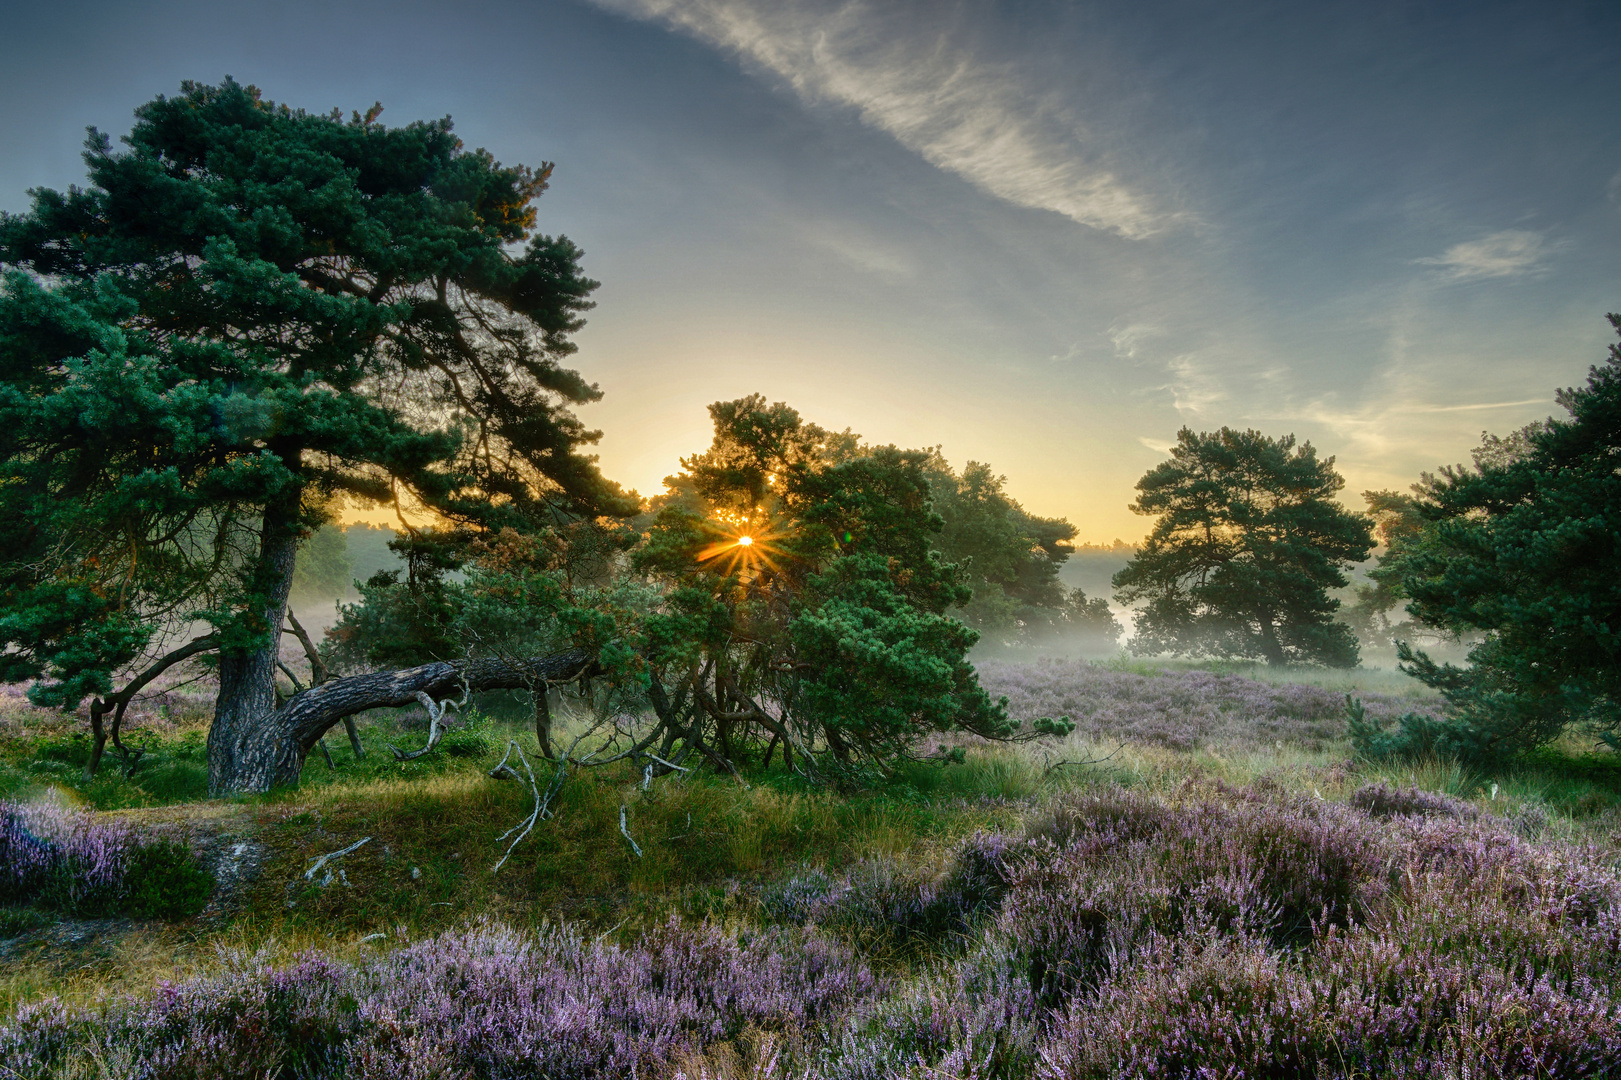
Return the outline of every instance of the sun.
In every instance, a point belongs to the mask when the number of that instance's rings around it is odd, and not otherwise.
[[[699,562],[716,561],[727,575],[737,574],[746,579],[754,578],[762,569],[777,569],[777,559],[785,554],[774,542],[787,534],[787,530],[769,519],[751,518],[745,519],[741,515],[731,520],[721,515],[710,520],[710,527],[721,536],[696,554]]]

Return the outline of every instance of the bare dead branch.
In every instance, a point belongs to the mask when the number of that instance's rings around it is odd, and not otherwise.
[[[643,851],[628,831],[627,822],[627,807],[622,803],[620,810],[620,830],[622,834],[629,843],[632,849],[639,859],[643,856]]]
[[[367,836],[344,848],[318,857],[312,857],[312,864],[305,872],[303,877],[307,880],[313,880],[316,873],[328,864],[346,856],[368,843],[373,837]],[[329,871],[327,875],[320,883],[324,885],[330,882],[332,876]]]
[[[492,873],[497,872],[506,862],[518,844],[529,834],[536,822],[549,815],[549,803],[562,786],[567,762],[567,755],[560,759],[553,779],[543,796],[523,750],[515,740],[511,740],[501,762],[487,774],[493,778],[508,776],[514,779],[522,779],[506,762],[515,750],[525,770],[526,777],[534,797],[534,806],[529,817],[497,838],[498,843],[516,834],[501,858],[492,868]]]
[[[294,693],[302,693],[306,688],[289,666],[278,658],[276,661],[276,667],[282,671],[290,681],[294,689]]]
[[[290,627],[283,630],[284,634],[289,628],[299,641],[311,668],[311,686],[318,686],[328,681],[330,677],[330,673],[310,636],[298,621],[290,606],[285,613]]]
[[[418,691],[414,696],[429,714],[430,728],[428,740],[425,746],[418,750],[409,752],[403,751],[391,745],[390,750],[398,761],[407,761],[421,757],[433,750],[442,738],[445,728],[443,724],[446,712],[453,708],[459,712],[464,709],[472,692],[464,686],[464,692],[460,700],[446,700],[436,703],[426,691]]]
[[[1100,758],[1090,758],[1078,761],[1071,761],[1067,760],[1049,763],[1046,767],[1043,774],[1044,778],[1055,770],[1064,767],[1074,767],[1101,764],[1111,760],[1123,751],[1125,744],[1121,743],[1109,754]]]

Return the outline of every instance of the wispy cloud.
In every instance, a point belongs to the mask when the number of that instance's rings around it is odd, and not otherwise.
[[[1203,418],[1216,405],[1229,399],[1230,394],[1219,364],[1211,361],[1198,348],[1167,354],[1164,342],[1177,338],[1165,327],[1148,321],[1112,324],[1107,333],[1117,358],[1138,365],[1163,367],[1166,380],[1152,388],[1158,392],[1170,392],[1172,406],[1185,418]],[[1145,441],[1153,449],[1159,448]]]
[[[1029,84],[1016,64],[989,62],[954,41],[950,30],[921,31],[922,25],[949,26],[948,12],[933,7],[934,21],[924,22],[917,11],[865,0],[850,0],[832,6],[812,0],[597,0],[600,6],[633,17],[657,21],[738,55],[778,76],[807,101],[835,103],[855,109],[866,123],[887,133],[932,164],[961,177],[991,195],[1017,205],[1056,212],[1084,225],[1136,239],[1166,228],[1176,217],[1155,208],[1147,197],[1090,154],[1078,122],[1059,102]]]
[[[1465,281],[1516,276],[1536,270],[1554,249],[1539,232],[1525,230],[1504,230],[1477,240],[1455,244],[1439,256],[1417,259],[1419,263],[1437,267],[1439,275],[1447,281]]]
[[[1150,450],[1162,455],[1169,455],[1173,449],[1174,443],[1157,440],[1145,436],[1141,436],[1137,439],[1139,443]]]
[[[891,281],[911,278],[915,273],[915,267],[910,257],[901,249],[878,240],[852,224],[826,221],[805,224],[796,230],[803,243],[810,247],[822,250],[858,271]]]
[[[1429,405],[1415,404],[1393,410],[1399,412],[1426,413],[1445,413],[1487,411],[1531,405],[1549,403],[1551,399],[1544,397],[1512,401],[1449,405]]]
[[[1172,393],[1173,405],[1180,414],[1202,416],[1210,412],[1212,407],[1228,399],[1230,395],[1224,381],[1213,367],[1195,353],[1184,353],[1167,360],[1169,379],[1165,387]]]

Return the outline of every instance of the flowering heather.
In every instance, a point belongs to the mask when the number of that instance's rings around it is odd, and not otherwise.
[[[1475,818],[1479,813],[1473,806],[1461,800],[1442,794],[1422,791],[1413,786],[1404,789],[1378,782],[1366,785],[1353,792],[1349,799],[1350,804],[1374,817],[1442,815],[1458,818]]]
[[[666,926],[630,949],[589,941],[572,929],[544,928],[532,934],[483,924],[351,966],[312,956],[281,969],[249,961],[218,977],[163,987],[152,999],[117,1001],[95,1016],[47,1006],[24,1009],[0,1036],[0,1059],[22,1076],[49,1076],[75,1047],[91,1048],[104,1060],[121,1062],[126,1077],[240,1078],[261,1076],[360,1077],[630,1077],[650,1074],[676,1055],[740,1036],[748,1028],[797,1032],[838,1023],[856,1001],[876,997],[882,984],[847,951],[814,934],[770,932],[740,935],[712,927],[690,930]]]
[[[783,1080],[893,1080],[924,1076],[1057,1080],[1127,1077],[1597,1077],[1621,1075],[1621,877],[1603,851],[1526,839],[1505,820],[1397,789],[1363,789],[1354,805],[1220,785],[1188,788],[1169,800],[1111,788],[1064,798],[1014,832],[971,836],[935,875],[911,876],[867,862],[842,875],[806,871],[766,891],[764,912],[796,928],[661,927],[631,946],[605,945],[567,927],[525,932],[484,924],[346,965],[314,954],[285,967],[240,960],[223,973],[81,1011],[50,1002],[23,1008],[0,1028],[0,1060],[23,1078],[54,1076],[87,1059],[125,1077],[779,1077]],[[891,937],[923,944],[904,974],[876,978],[858,953],[886,923]],[[764,1046],[771,1051],[739,1070],[736,1047]]]
[[[0,901],[43,901],[65,909],[88,914],[110,913],[122,900],[132,859],[139,847],[134,832],[123,822],[98,822],[93,815],[51,800],[28,803],[0,802]]]
[[[1344,693],[1306,684],[1276,684],[1201,670],[1167,671],[1146,675],[1075,661],[1042,661],[1034,663],[983,661],[976,666],[983,686],[992,697],[1007,696],[1009,716],[1017,720],[1069,716],[1083,736],[1153,744],[1184,751],[1216,744],[1226,747],[1269,747],[1279,740],[1314,750],[1345,739],[1347,731]],[[1360,696],[1369,720],[1387,722],[1408,711],[1441,718],[1440,700],[1366,692]]]

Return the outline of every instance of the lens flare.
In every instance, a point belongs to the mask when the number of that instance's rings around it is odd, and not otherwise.
[[[710,520],[709,526],[719,537],[696,554],[699,562],[717,562],[727,575],[737,574],[746,580],[754,579],[763,569],[777,570],[778,559],[786,554],[775,542],[787,535],[788,528],[769,518],[736,516],[727,521],[728,515],[718,515]]]

